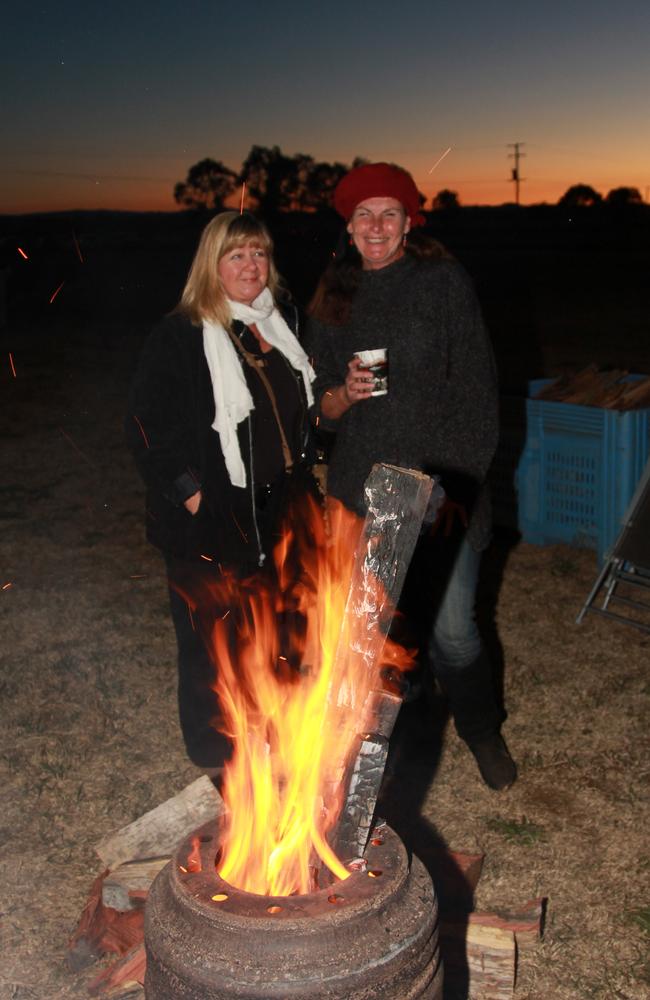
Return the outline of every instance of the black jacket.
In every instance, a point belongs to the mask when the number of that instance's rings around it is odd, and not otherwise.
[[[202,327],[193,325],[188,318],[177,314],[166,317],[151,333],[145,345],[130,394],[126,428],[127,440],[146,487],[147,538],[167,555],[189,558],[208,557],[221,565],[247,574],[258,566],[261,548],[252,487],[255,480],[250,447],[250,418],[237,427],[241,452],[247,471],[247,487],[234,487],[230,482],[217,433],[212,428],[215,412],[212,383],[204,352]],[[301,375],[291,370],[300,386],[303,408],[290,444],[297,467],[310,462],[309,423]],[[201,489],[202,503],[196,516],[189,513],[183,502]],[[297,316],[285,313],[285,319],[296,333]],[[251,376],[243,365],[246,379]]]

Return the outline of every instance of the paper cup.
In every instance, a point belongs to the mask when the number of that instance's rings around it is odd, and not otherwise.
[[[388,390],[388,350],[384,348],[371,350],[358,351],[355,356],[361,361],[363,366],[371,375],[374,386],[371,396],[379,396],[387,394]]]

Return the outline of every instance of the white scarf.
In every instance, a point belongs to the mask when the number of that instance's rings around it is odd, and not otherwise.
[[[240,359],[227,331],[219,324],[203,320],[203,346],[212,381],[215,405],[215,417],[212,427],[219,435],[227,471],[234,486],[245,487],[247,483],[246,470],[241,454],[237,433],[237,425],[248,417],[254,406],[245,378]],[[227,299],[232,317],[249,326],[255,324],[261,335],[273,348],[277,348],[292,366],[302,374],[309,407],[313,404],[313,393],[311,387],[315,374],[304,351],[276,307],[269,289],[265,288],[250,306]]]

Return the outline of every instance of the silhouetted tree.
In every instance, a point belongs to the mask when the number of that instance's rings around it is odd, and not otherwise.
[[[190,168],[185,182],[180,182],[175,185],[174,192],[174,198],[176,202],[184,207],[198,210],[221,210],[227,197],[234,192],[238,179],[237,174],[220,162],[207,157]]]
[[[291,157],[284,154],[278,146],[271,147],[253,146],[243,164],[240,179],[246,183],[248,192],[258,203],[261,211],[317,210],[331,205],[333,191],[338,182],[348,169],[344,164],[317,163],[310,155],[298,153]]]
[[[275,211],[290,208],[292,202],[296,197],[296,187],[297,175],[304,159],[308,159],[299,154],[293,159],[285,155],[277,145],[271,148],[254,145],[243,164],[240,179],[246,183],[248,192],[258,203],[262,212]]]
[[[601,195],[591,186],[584,184],[578,184],[570,187],[558,201],[558,205],[571,208],[582,207],[591,207],[602,203],[603,199]]]
[[[325,162],[320,163],[313,163],[307,179],[307,207],[318,210],[332,207],[332,202],[334,190],[341,179],[348,171],[348,167],[343,164],[336,162],[332,164]]]
[[[432,206],[433,210],[454,210],[460,207],[459,197],[457,192],[447,189],[442,189],[432,198]]]
[[[640,191],[634,187],[619,187],[610,190],[606,197],[606,202],[610,205],[617,207],[631,205],[638,205],[644,203]]]

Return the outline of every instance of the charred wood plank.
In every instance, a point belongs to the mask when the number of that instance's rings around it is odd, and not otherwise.
[[[362,661],[375,682],[379,682],[379,666],[388,630],[420,532],[433,487],[433,480],[419,471],[382,464],[373,466],[364,488],[367,513],[355,554],[352,575],[341,632],[346,639],[339,642],[336,657],[347,657],[351,649]],[[399,697],[373,688],[357,719],[349,723],[358,726],[359,740],[356,754],[344,772],[345,801],[330,842],[343,861],[361,857],[367,844],[387,757],[388,743],[401,703]]]

